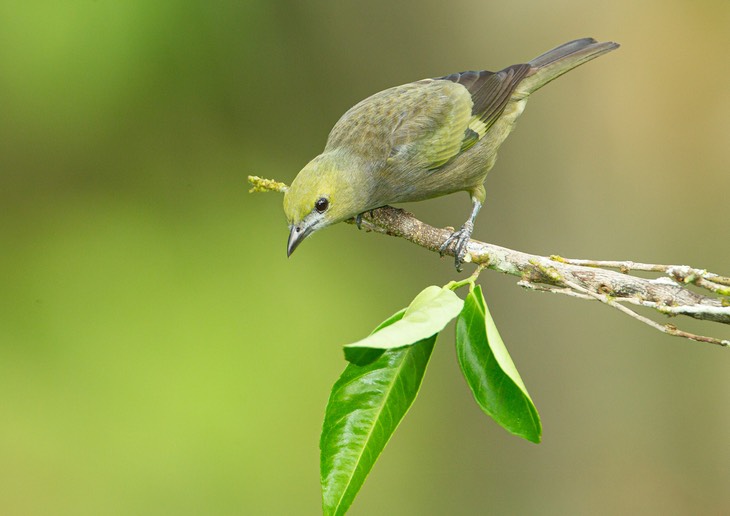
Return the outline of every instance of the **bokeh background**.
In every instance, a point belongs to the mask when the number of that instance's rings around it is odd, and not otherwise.
[[[564,76],[534,96],[487,182],[488,197],[475,237],[536,254],[688,264],[730,274],[729,149],[730,141],[730,4],[726,0],[580,1],[323,1],[165,2],[91,0],[62,2],[2,2],[0,12],[0,514],[315,514],[319,513],[318,438],[329,389],[345,365],[340,346],[363,336],[427,285],[457,279],[452,263],[400,240],[339,226],[316,235],[286,260],[287,231],[279,194],[247,194],[246,175],[255,174],[290,182],[301,167],[321,150],[330,127],[346,109],[367,95],[393,85],[467,69],[496,69],[529,59],[570,39],[586,36],[619,41],[621,49]],[[724,350],[663,335],[596,303],[522,291],[512,278],[485,271],[481,278],[492,312],[544,420],[544,442],[536,447],[507,434],[479,412],[457,368],[451,326],[439,340],[421,393],[355,502],[351,514],[717,514],[730,512],[730,356]],[[434,225],[460,225],[470,211],[466,194],[408,206]],[[687,329],[729,338],[728,329],[677,319]]]

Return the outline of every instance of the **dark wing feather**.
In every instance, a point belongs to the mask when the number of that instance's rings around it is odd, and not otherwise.
[[[516,87],[528,73],[531,67],[527,64],[517,64],[495,73],[490,71],[468,71],[449,75],[439,78],[460,84],[466,88],[471,95],[473,103],[472,114],[481,124],[470,124],[470,129],[478,133],[481,139],[491,126],[500,116]],[[470,140],[467,133],[465,143]]]

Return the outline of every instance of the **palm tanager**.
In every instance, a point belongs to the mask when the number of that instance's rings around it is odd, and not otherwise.
[[[389,204],[425,200],[461,191],[469,192],[472,203],[471,215],[465,224],[446,239],[440,249],[442,254],[453,249],[457,271],[461,269],[476,217],[485,199],[484,180],[495,162],[498,148],[512,130],[531,93],[570,70],[618,47],[614,42],[599,43],[590,37],[566,43],[524,64],[512,65],[498,72],[484,71],[468,71],[397,86],[372,95],[347,111],[331,130],[324,150],[301,170],[285,193],[284,208],[290,230],[287,246],[288,257],[308,235],[329,225],[353,218],[359,223],[363,213]]]

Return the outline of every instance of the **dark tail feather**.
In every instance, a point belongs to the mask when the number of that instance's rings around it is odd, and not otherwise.
[[[527,94],[531,93],[565,73],[580,65],[615,49],[619,47],[618,43],[610,42],[599,43],[592,38],[584,38],[566,43],[539,56],[528,63],[532,69],[518,87],[519,91]]]

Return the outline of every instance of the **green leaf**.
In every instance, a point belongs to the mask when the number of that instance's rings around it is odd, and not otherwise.
[[[437,335],[434,334],[406,348],[381,351],[381,357],[365,366],[349,364],[332,389],[326,411],[320,443],[320,469],[324,515],[341,515],[347,511],[381,452],[415,399],[421,384]],[[404,312],[400,311],[378,327],[387,329],[404,318]]]
[[[401,319],[379,331],[374,332],[369,336],[357,342],[344,346],[346,360],[360,365],[364,365],[375,359],[380,354],[364,350],[370,348],[382,350],[404,347],[436,334],[444,328],[448,322],[455,318],[461,310],[464,303],[451,289],[434,286],[430,286],[417,295],[407,309]]]
[[[345,356],[348,361],[354,364],[363,366],[371,363],[378,359],[385,351],[384,349],[370,348],[363,347],[365,348],[350,348],[345,350]],[[375,328],[371,334],[371,335],[379,331],[383,328],[392,324],[402,318],[406,310],[406,307],[390,317]]]
[[[482,410],[508,431],[535,443],[541,442],[541,424],[538,413],[510,356],[501,338],[485,302],[481,288],[477,286],[468,295],[456,325],[456,340],[457,354],[460,366],[478,404]]]

